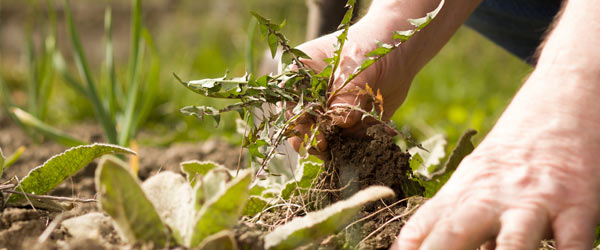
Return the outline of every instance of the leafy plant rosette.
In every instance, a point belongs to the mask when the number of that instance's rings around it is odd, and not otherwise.
[[[181,164],[182,171],[186,173],[186,178],[176,173],[165,171],[151,177],[141,184],[131,173],[127,165],[116,157],[106,156],[101,161],[96,173],[96,185],[99,196],[99,207],[110,216],[121,236],[129,243],[151,244],[155,247],[180,246],[201,249],[237,249],[237,243],[234,238],[234,227],[241,219],[242,215],[251,216],[269,209],[267,205],[274,200],[260,196],[266,191],[262,186],[252,185],[252,176],[250,170],[242,170],[238,174],[212,162],[188,161]],[[329,235],[338,232],[352,221],[357,213],[366,203],[395,195],[388,187],[373,186],[359,192],[349,199],[334,204],[322,210],[308,213],[304,216],[296,218],[266,234],[263,245],[264,249],[289,249],[320,240]],[[286,186],[279,195],[294,191]],[[315,174],[307,174],[306,180],[314,178]]]
[[[304,65],[300,59],[309,57],[303,52],[290,46],[288,40],[281,32],[285,23],[277,24],[252,11],[252,15],[257,19],[261,32],[266,39],[273,58],[279,48],[282,52],[283,72],[275,75],[267,75],[256,77],[249,72],[241,77],[230,77],[226,75],[220,78],[188,81],[182,81],[176,74],[175,76],[185,87],[205,97],[231,99],[240,101],[220,109],[209,106],[189,106],[181,109],[182,113],[203,119],[208,116],[213,118],[218,124],[222,113],[236,111],[246,123],[243,145],[260,165],[262,170],[277,153],[277,149],[286,138],[299,135],[294,129],[296,122],[304,116],[312,116],[317,121],[309,133],[305,134],[299,152],[302,157],[308,157],[308,149],[317,145],[316,137],[320,130],[330,125],[331,117],[346,111],[357,111],[362,113],[362,118],[372,118],[392,130],[396,130],[394,125],[382,119],[383,109],[383,100],[379,91],[371,89],[367,83],[366,89],[357,89],[358,93],[372,97],[373,108],[367,111],[359,106],[337,106],[333,108],[329,106],[332,98],[341,93],[343,88],[365,70],[386,55],[398,47],[428,25],[439,12],[445,1],[441,1],[438,7],[424,17],[408,20],[415,28],[404,31],[397,31],[392,34],[393,43],[378,43],[378,47],[366,54],[367,59],[350,74],[340,87],[333,89],[334,74],[340,65],[341,53],[347,38],[350,23],[354,10],[354,0],[349,0],[346,6],[347,10],[341,23],[333,57],[325,60],[328,64],[321,72],[316,72]],[[286,118],[284,110],[274,108],[267,108],[265,104],[284,107],[291,106],[291,116]],[[405,138],[409,144],[414,144],[409,139]]]

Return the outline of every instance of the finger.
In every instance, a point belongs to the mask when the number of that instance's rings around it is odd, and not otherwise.
[[[587,209],[579,207],[573,207],[559,214],[553,222],[553,227],[554,237],[557,245],[557,249],[564,250],[587,250],[592,249],[595,236],[595,232],[596,222],[594,213]]]
[[[353,106],[360,105],[360,108],[367,111],[365,107],[369,107],[367,106],[370,105],[369,99],[364,95],[358,96],[354,94],[349,93],[345,94],[342,94],[335,96],[331,103],[330,107],[337,110],[337,114],[333,117],[333,124],[338,126],[342,128],[350,128],[356,125],[360,121],[362,117],[362,113],[358,111],[350,111],[348,105]]]
[[[288,140],[292,147],[298,152],[304,141],[304,135],[311,136],[314,123],[314,121],[304,120],[304,122],[296,125],[293,129],[298,132],[299,136],[294,136],[289,138]],[[317,142],[316,149],[309,152],[309,153],[317,155],[323,155],[327,148],[327,142],[323,133],[319,131],[316,137]]]
[[[427,235],[428,235],[436,221],[439,219],[440,211],[444,206],[434,198],[426,202],[411,218],[402,228],[395,242],[391,249],[410,250],[417,250]]]
[[[548,214],[543,211],[538,211],[530,209],[509,209],[502,214],[500,219],[501,227],[500,232],[496,239],[496,250],[509,250],[532,249],[538,249],[540,243],[549,225]]]
[[[428,250],[447,249],[445,250],[475,249],[491,238],[497,233],[499,226],[498,215],[490,205],[484,201],[477,201],[470,204],[465,204],[454,210],[455,213],[450,217],[442,219],[434,225],[434,228],[424,241],[419,249]]]
[[[496,244],[495,240],[490,240],[488,241],[479,248],[481,250],[492,250],[496,249]]]

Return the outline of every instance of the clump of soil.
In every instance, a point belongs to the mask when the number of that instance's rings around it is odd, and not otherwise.
[[[396,198],[399,199],[423,192],[421,186],[409,179],[407,174],[411,171],[409,164],[410,154],[403,151],[394,141],[393,137],[388,134],[381,124],[367,129],[367,136],[363,138],[348,137],[336,131],[327,134],[328,147],[332,152],[325,163],[324,172],[320,178],[318,187],[330,190],[339,190],[339,192],[330,192],[330,198],[334,201],[346,198],[360,190],[372,185],[381,185],[389,187],[396,193]]]

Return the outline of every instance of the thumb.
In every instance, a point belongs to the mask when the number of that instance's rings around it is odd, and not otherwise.
[[[365,95],[357,95],[350,92],[348,93],[340,94],[333,97],[330,107],[334,114],[333,119],[333,124],[338,126],[342,128],[350,128],[355,126],[361,121],[362,115],[361,111],[351,110],[350,111],[349,107],[354,106],[360,106],[361,110],[368,106],[369,99]]]

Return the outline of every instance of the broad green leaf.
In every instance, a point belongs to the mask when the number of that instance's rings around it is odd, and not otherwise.
[[[242,215],[251,217],[259,213],[265,209],[269,203],[269,201],[268,200],[260,196],[250,195],[244,209]]]
[[[313,182],[321,172],[322,170],[321,164],[314,162],[304,162],[300,166],[296,172],[296,178],[300,177],[299,181],[293,180],[289,181],[285,184],[285,188],[282,190],[281,195],[283,199],[289,199],[293,192],[299,188],[302,193],[302,189],[306,189],[310,188]]]
[[[224,230],[217,233],[207,237],[206,239],[202,241],[198,248],[200,250],[217,250],[215,249],[224,250],[235,250],[239,249],[237,243],[235,239],[235,235],[232,231],[228,230]]]
[[[347,225],[352,222],[356,214],[363,206],[372,201],[394,196],[394,192],[390,188],[382,186],[372,186],[358,192],[348,199],[334,203],[330,206],[318,211],[311,212],[302,217],[297,217],[283,226],[278,227],[273,231],[265,236],[265,249],[294,249],[304,244],[311,242],[317,242],[329,235],[336,233]]]
[[[184,244],[186,236],[189,236],[192,223],[194,216],[194,205],[193,203],[194,195],[192,187],[188,184],[183,176],[169,171],[165,171],[151,177],[142,183],[142,187],[143,191],[154,206],[155,210],[163,221],[169,226],[177,243]]]
[[[240,175],[226,185],[226,188],[205,203],[197,216],[191,239],[188,247],[197,247],[204,239],[213,234],[223,230],[231,228],[236,223],[244,208],[248,197],[250,183],[252,178],[250,171],[243,171]]]
[[[11,107],[10,111],[19,121],[19,122],[28,127],[32,128],[58,143],[63,145],[67,147],[73,147],[81,145],[88,144],[87,142],[76,139],[72,137],[66,133],[55,128],[41,121],[32,115],[23,110],[16,107]]]
[[[64,152],[54,156],[40,166],[33,169],[29,173],[20,183],[16,190],[21,190],[26,193],[41,195],[50,191],[61,183],[65,179],[75,174],[93,160],[105,154],[136,154],[129,149],[114,145],[106,144],[97,144],[85,145],[71,148]],[[21,195],[14,194],[9,198],[9,202],[17,201],[25,197]]]
[[[409,154],[414,155],[419,155],[421,158],[421,163],[415,171],[412,171],[425,180],[430,180],[433,176],[438,175],[443,171],[441,162],[446,155],[446,148],[447,142],[445,138],[442,134],[438,134],[422,142],[421,144],[423,148],[427,149],[427,151],[416,147],[411,148],[408,150]]]
[[[222,193],[226,188],[226,184],[231,178],[230,174],[226,169],[220,168],[215,168],[210,171],[205,175],[203,176],[202,181],[202,188],[203,194],[202,196],[204,201],[207,201]]]
[[[190,161],[181,162],[180,165],[181,171],[185,173],[188,181],[192,187],[194,187],[199,176],[203,176],[207,174],[211,170],[215,168],[220,167],[225,168],[217,163],[210,161],[201,161],[194,160]]]
[[[124,162],[115,157],[103,157],[99,164],[96,174],[96,188],[98,193],[100,209],[107,213],[115,222],[119,232],[128,242],[152,243],[157,247],[165,247],[170,238],[169,229],[161,219],[154,206],[142,189],[137,178],[133,176]]]

